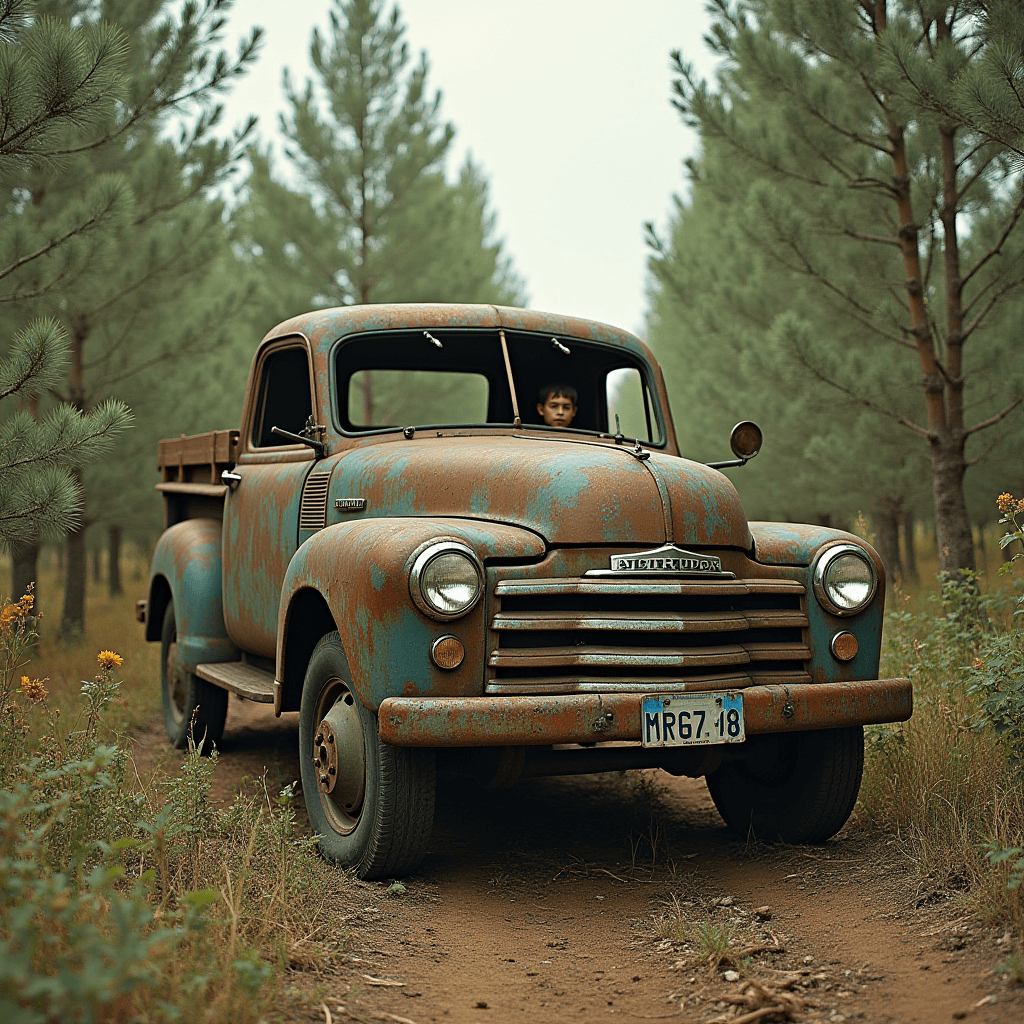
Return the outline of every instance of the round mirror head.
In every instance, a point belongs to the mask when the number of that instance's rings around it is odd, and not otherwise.
[[[760,451],[763,439],[761,429],[753,421],[742,421],[734,426],[730,435],[730,447],[732,451],[738,458],[751,459]]]

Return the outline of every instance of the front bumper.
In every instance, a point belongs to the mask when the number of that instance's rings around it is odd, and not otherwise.
[[[508,746],[639,740],[641,735],[640,694],[577,694],[567,695],[436,698],[392,697],[381,702],[378,719],[379,737],[385,742],[398,746],[431,747]],[[904,721],[911,717],[913,701],[910,679],[894,678],[818,684],[778,685],[756,685],[742,690],[747,735],[811,730]]]

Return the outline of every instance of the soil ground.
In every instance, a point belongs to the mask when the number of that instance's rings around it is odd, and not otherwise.
[[[960,908],[954,894],[928,890],[891,836],[852,823],[826,845],[812,848],[751,846],[733,838],[720,821],[703,782],[650,771],[528,781],[510,790],[486,790],[458,781],[440,781],[433,845],[420,871],[401,884],[354,882],[336,909],[338,928],[349,934],[344,956],[327,973],[295,974],[282,1020],[471,1023],[611,1020],[755,1021],[975,1022],[1024,1021],[1024,992],[993,969],[1009,950],[1009,937],[985,928]],[[228,803],[244,779],[266,774],[270,786],[297,780],[297,715],[274,718],[271,709],[232,698],[214,782],[213,798]],[[156,722],[135,738],[136,761],[144,768],[174,763]],[[709,958],[700,941],[699,929],[733,935],[728,954]],[[788,1003],[789,1016],[756,1012]]]

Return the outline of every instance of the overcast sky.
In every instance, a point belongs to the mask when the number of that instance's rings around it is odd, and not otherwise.
[[[641,332],[645,310],[646,255],[643,239],[643,222],[667,223],[673,193],[684,189],[681,160],[696,151],[696,140],[670,105],[669,51],[678,47],[707,76],[714,67],[701,38],[708,25],[703,0],[636,0],[631,4],[602,0],[403,0],[400,5],[411,51],[426,50],[431,66],[429,85],[443,92],[442,113],[457,129],[450,174],[469,152],[488,177],[498,233],[525,283],[531,308],[585,316]],[[264,27],[267,36],[258,65],[225,101],[228,124],[240,123],[250,111],[259,115],[262,137],[276,138],[277,113],[283,109],[282,70],[288,66],[300,84],[310,73],[308,46],[313,25],[327,29],[330,0],[237,0],[230,27],[236,36],[255,23]]]

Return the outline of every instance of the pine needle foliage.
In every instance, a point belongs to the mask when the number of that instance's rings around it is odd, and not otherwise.
[[[77,28],[35,13],[33,6],[19,0],[5,0],[0,6],[0,178],[10,199],[0,214],[0,282],[9,282],[43,258],[54,260],[57,279],[67,275],[101,248],[103,234],[123,213],[127,204],[122,182],[115,177],[97,184],[64,209],[46,233],[23,232],[14,211],[27,200],[16,181],[35,166],[57,166],[70,139],[101,130],[115,117],[124,82],[127,46],[123,32],[101,23]],[[6,400],[0,427],[0,543],[9,548],[36,537],[52,537],[76,527],[81,520],[82,496],[73,471],[105,454],[131,418],[126,407],[118,401],[104,402],[85,414],[67,404],[58,405],[40,419],[29,411],[60,381],[66,366],[67,334],[53,318],[38,317],[16,334],[0,365],[0,402]],[[49,289],[38,281],[32,288],[41,295]]]
[[[678,231],[672,239],[689,252],[682,262],[667,242],[657,252],[653,268],[663,289],[671,289],[683,309],[703,307],[702,282],[720,297],[751,284],[781,283],[781,290],[749,292],[745,306],[761,320],[733,333],[743,364],[785,392],[817,396],[818,405],[832,402],[840,443],[844,430],[894,438],[897,471],[928,459],[941,569],[972,571],[975,555],[965,491],[965,472],[996,442],[996,448],[1020,431],[1024,384],[1003,315],[1024,299],[1024,240],[1019,236],[1024,186],[1004,145],[970,132],[907,84],[912,75],[944,103],[952,103],[978,44],[977,23],[959,2],[919,4],[910,0],[714,0],[711,46],[723,59],[716,82],[702,82],[677,52],[674,102],[685,122],[700,131],[705,153],[694,165],[694,203],[708,201],[722,216],[708,228],[731,232],[736,264],[704,264],[703,279],[691,270],[703,253]],[[840,444],[848,469],[861,473],[857,455],[871,449]],[[704,361],[720,355],[705,345]],[[779,309],[781,294],[793,301]]]
[[[274,282],[278,298],[273,312],[279,319],[305,308],[385,301],[518,301],[519,284],[493,238],[493,219],[487,208],[487,185],[479,170],[468,160],[454,184],[446,182],[443,165],[456,131],[441,116],[441,94],[427,88],[429,66],[425,52],[412,59],[397,6],[386,13],[380,0],[334,0],[328,35],[314,29],[310,51],[317,79],[300,88],[286,72],[284,84],[289,108],[280,125],[289,143],[285,151],[296,190],[278,178],[268,151],[252,153],[249,201],[239,214],[239,234],[254,266]]]

